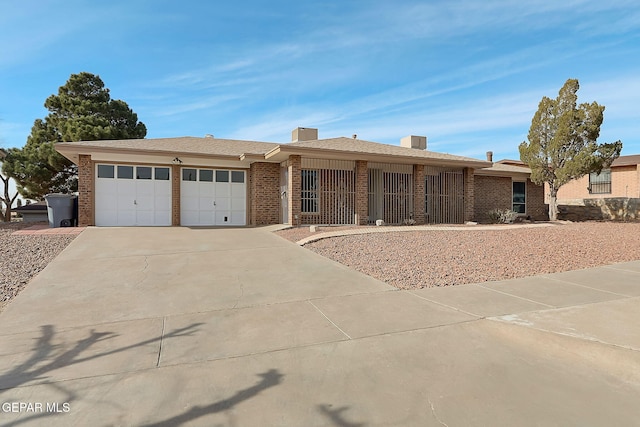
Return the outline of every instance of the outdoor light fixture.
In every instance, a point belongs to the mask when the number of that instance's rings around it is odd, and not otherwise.
[[[172,163],[178,165],[176,164],[181,164],[183,163],[182,160],[177,157],[175,157],[172,161]]]

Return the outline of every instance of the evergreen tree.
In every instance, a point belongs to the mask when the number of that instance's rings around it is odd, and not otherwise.
[[[580,83],[575,79],[569,79],[560,90],[557,99],[543,97],[533,118],[528,135],[528,142],[522,142],[519,147],[520,159],[531,168],[531,180],[538,185],[546,183],[549,187],[549,218],[554,221],[557,217],[557,193],[560,187],[572,180],[577,179],[592,172],[600,173],[604,168],[608,168],[620,154],[623,144],[619,142],[598,144],[596,141],[599,136],[605,107],[596,102],[577,104],[577,93]]]
[[[69,193],[77,190],[77,169],[75,165],[55,151],[55,143],[60,142],[143,138],[146,136],[146,127],[124,101],[111,99],[109,92],[99,76],[85,72],[78,74],[72,74],[67,82],[59,88],[58,93],[47,98],[44,105],[50,112],[45,118],[35,120],[32,130],[23,149],[10,149],[3,165],[3,172],[16,180],[20,194],[24,197],[32,199],[42,199],[45,194],[55,192]]]

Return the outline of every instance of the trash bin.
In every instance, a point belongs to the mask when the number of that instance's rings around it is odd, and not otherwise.
[[[45,199],[47,206],[49,225],[51,228],[66,227],[72,226],[74,221],[74,195],[53,193],[45,195]]]

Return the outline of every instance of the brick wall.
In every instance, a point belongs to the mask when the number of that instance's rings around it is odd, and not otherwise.
[[[250,189],[250,224],[255,225],[261,225],[276,224],[280,223],[280,211],[281,207],[280,190],[280,165],[277,163],[256,162],[251,164],[249,173]]]
[[[474,217],[477,222],[488,222],[488,212],[495,209],[512,209],[512,203],[513,179],[509,177],[475,176],[475,202]],[[548,219],[548,206],[544,202],[544,187],[535,184],[528,179],[526,180],[526,215],[535,220],[544,220]]]
[[[512,179],[508,177],[475,176],[474,184],[475,188],[475,195],[474,218],[476,222],[488,222],[488,212],[494,209],[512,209]]]
[[[558,192],[558,202],[563,201],[581,199],[597,199],[626,197],[633,198],[640,198],[640,171],[638,171],[638,165],[630,165],[611,168],[611,193],[603,194],[590,194],[588,190],[590,176],[586,175],[576,180],[571,181],[560,188]],[[545,198],[548,203],[548,186],[545,185]]]
[[[180,226],[181,222],[181,218],[180,215],[181,211],[180,206],[181,175],[181,169],[179,165],[172,165],[171,169],[172,189],[172,226]]]
[[[290,155],[288,162],[288,210],[289,224],[296,225],[300,225],[301,221],[301,155]]]
[[[545,202],[544,191],[544,186],[534,184],[531,180],[527,179],[526,188],[526,208],[527,214],[531,219],[539,221],[540,220],[548,220],[548,206]]]
[[[413,186],[414,199],[413,203],[414,209],[414,213],[413,218],[416,222],[416,224],[425,224],[426,220],[425,213],[425,169],[424,165],[414,165],[413,172],[414,188]]]
[[[85,226],[94,225],[94,166],[90,155],[79,155],[78,168],[78,190],[79,194],[78,199],[78,226]]]
[[[474,181],[475,177],[473,168],[464,168],[464,221],[470,221],[474,219],[475,214],[474,210],[475,202],[475,188]]]
[[[368,221],[368,165],[367,161],[356,161],[356,183],[355,187],[356,195],[356,213],[358,217],[358,225],[367,225]]]

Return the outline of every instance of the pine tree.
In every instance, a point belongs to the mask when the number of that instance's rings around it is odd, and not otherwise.
[[[32,199],[42,199],[45,194],[55,192],[69,193],[77,190],[77,169],[74,164],[55,151],[55,143],[60,142],[144,138],[146,134],[146,127],[124,101],[111,99],[109,92],[99,76],[85,72],[78,74],[72,74],[67,82],[59,88],[58,93],[47,98],[44,105],[51,112],[43,119],[36,119],[26,143],[22,149],[10,149],[2,171],[16,180],[20,194],[24,197]]]

